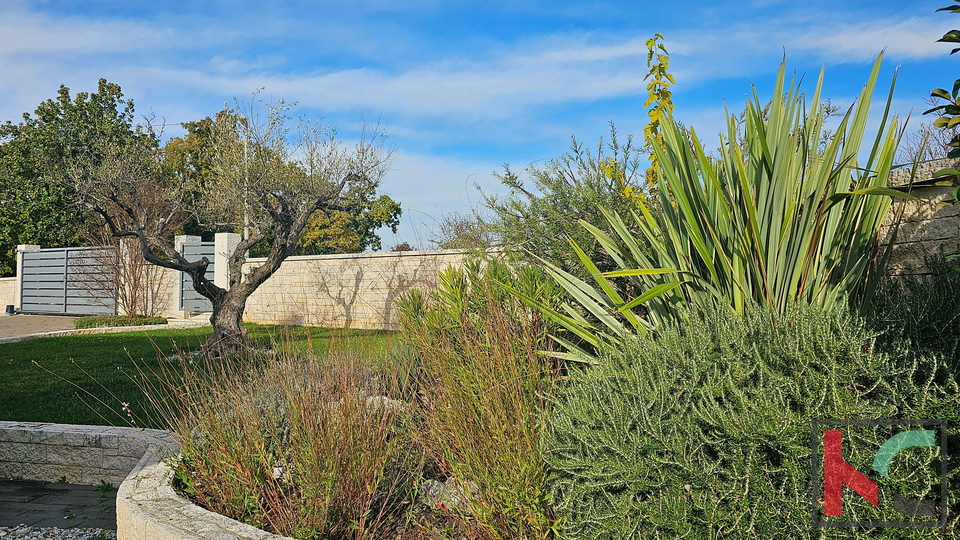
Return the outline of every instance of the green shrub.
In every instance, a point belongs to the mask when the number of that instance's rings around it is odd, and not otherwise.
[[[871,348],[875,340],[862,321],[810,308],[774,320],[768,311],[748,307],[742,316],[731,316],[725,308],[687,313],[683,324],[666,324],[654,337],[625,340],[622,350],[607,350],[601,366],[572,372],[557,399],[546,444],[555,504],[565,534],[572,538],[767,538],[848,537],[926,538],[951,536],[957,522],[954,502],[948,529],[813,529],[811,522],[811,420],[817,418],[946,418],[953,426],[959,420],[957,374],[941,357],[912,355],[904,347],[881,354]],[[857,431],[864,444],[844,446],[844,458],[861,470],[868,471],[874,451],[891,434],[881,427]],[[894,488],[904,496],[923,497],[932,487],[907,477],[891,476]],[[844,501],[844,515],[857,519],[876,518],[875,509],[854,496]],[[932,467],[932,453],[908,456],[917,467]],[[951,493],[960,488],[960,474],[950,473]],[[957,443],[952,435],[948,448]]]
[[[130,317],[118,315],[101,315],[95,316],[78,317],[74,321],[74,325],[76,329],[108,327],[138,326],[145,325],[159,325],[167,323],[167,319],[162,317],[154,317],[138,316]]]
[[[634,190],[638,200],[641,196],[640,188],[645,182],[639,159],[641,150],[633,146],[632,136],[622,141],[611,123],[610,137],[606,144],[602,141],[592,149],[574,139],[567,153],[542,165],[531,165],[524,169],[528,182],[508,168],[496,176],[509,191],[506,196],[486,196],[483,204],[494,216],[487,224],[488,230],[500,240],[508,254],[517,260],[536,263],[538,257],[548,260],[564,270],[585,279],[590,278],[569,246],[569,240],[575,240],[603,270],[608,270],[612,262],[601,249],[600,245],[589,232],[577,224],[582,220],[608,231],[600,207],[624,213],[636,209],[635,198],[623,196],[626,189]]]
[[[868,319],[882,333],[877,344],[882,347],[895,347],[906,341],[912,348],[926,350],[949,358],[960,359],[960,281],[954,275],[957,264],[939,254],[925,258],[924,265],[932,272],[928,275],[911,275],[886,277],[880,284]]]
[[[547,502],[546,467],[538,451],[548,410],[546,400],[553,384],[553,364],[536,351],[545,346],[546,326],[535,310],[526,308],[498,285],[505,282],[538,298],[550,297],[555,289],[547,278],[531,267],[515,272],[496,260],[470,263],[463,269],[451,269],[441,273],[437,290],[430,293],[413,292],[400,301],[403,336],[422,362],[423,420],[418,433],[426,451],[433,459],[441,480],[454,478],[467,507],[452,510],[465,528],[480,538],[546,538],[555,524]]]

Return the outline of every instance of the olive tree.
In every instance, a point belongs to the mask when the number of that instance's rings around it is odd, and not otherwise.
[[[133,149],[108,148],[100,152],[111,157],[95,163],[78,162],[71,177],[81,202],[100,217],[113,236],[137,238],[143,257],[152,264],[188,273],[197,292],[212,302],[211,322],[215,331],[205,347],[208,352],[219,355],[237,354],[246,345],[241,323],[246,303],[251,294],[280,268],[281,263],[296,251],[300,236],[315,211],[343,211],[349,213],[376,191],[392,160],[393,149],[385,146],[385,137],[378,128],[364,126],[357,141],[347,144],[339,140],[335,130],[304,118],[291,116],[292,108],[281,101],[267,104],[254,95],[254,99],[218,113],[213,122],[212,174],[197,178],[178,177],[164,173],[162,149],[143,145]],[[175,248],[172,234],[191,217],[208,230],[244,232],[244,237],[228,257],[229,287],[221,287],[205,277],[209,259],[189,262]],[[244,270],[247,252],[254,248],[267,253],[264,263]]]

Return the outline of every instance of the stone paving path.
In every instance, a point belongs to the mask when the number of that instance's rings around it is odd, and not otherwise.
[[[71,330],[74,328],[74,322],[75,317],[65,316],[33,315],[24,315],[20,314],[9,316],[4,316],[0,313],[0,339],[54,331]]]
[[[91,486],[21,480],[0,480],[0,527],[13,527],[21,524],[34,527],[87,528],[116,529],[116,487],[105,491]]]

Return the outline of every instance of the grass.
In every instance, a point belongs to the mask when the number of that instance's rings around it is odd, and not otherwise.
[[[138,384],[140,373],[156,374],[167,362],[164,358],[177,352],[198,350],[213,331],[207,328],[153,330],[107,334],[78,335],[38,339],[0,345],[0,420],[100,425],[129,425],[133,418],[140,427],[166,427],[153,417],[152,409]],[[392,338],[389,332],[366,330],[339,330],[326,328],[246,325],[249,335],[257,348],[281,348],[286,351],[302,353],[311,350],[321,356],[333,342],[339,349],[356,347],[377,353],[388,350]]]

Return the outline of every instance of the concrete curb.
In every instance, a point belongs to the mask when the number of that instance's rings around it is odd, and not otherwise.
[[[171,486],[173,471],[161,459],[161,451],[151,447],[120,486],[117,496],[117,540],[292,540],[286,537],[269,533],[204,509],[177,495]]]
[[[83,329],[63,330],[25,335],[5,338],[0,338],[0,344],[13,343],[33,339],[74,335],[116,333],[171,329],[197,328],[211,325],[208,321],[179,320],[166,323],[168,324],[132,326],[91,328]]]

